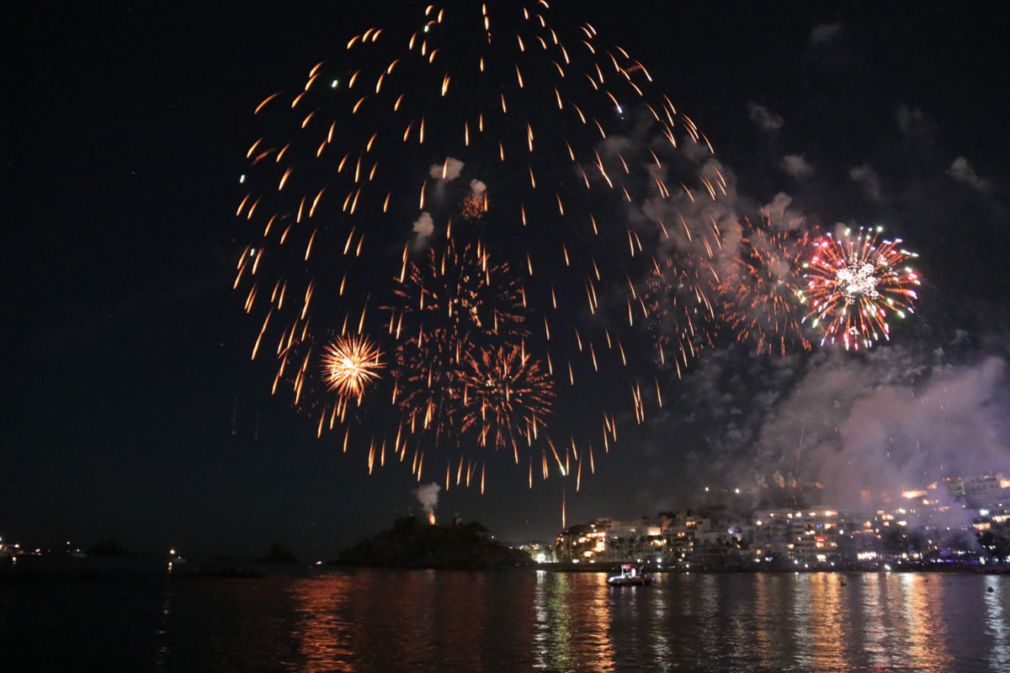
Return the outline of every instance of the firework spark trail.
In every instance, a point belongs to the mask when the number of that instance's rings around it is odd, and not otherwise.
[[[900,247],[902,240],[880,240],[882,227],[871,229],[861,228],[854,236],[848,228],[838,237],[828,234],[814,241],[812,257],[804,264],[806,280],[805,301],[810,308],[805,320],[812,319],[811,325],[823,333],[822,344],[841,339],[846,349],[868,348],[880,338],[891,339],[888,318],[892,314],[902,318],[908,313],[913,313],[917,294],[914,288],[920,284],[919,275],[906,263],[919,255]]]
[[[546,425],[545,420],[551,413],[554,396],[553,382],[543,369],[542,364],[522,352],[520,347],[513,344],[483,350],[478,356],[469,354],[465,373],[463,433],[472,427],[480,428],[478,441],[481,446],[490,445],[497,449],[511,448],[514,461],[518,463],[518,449],[523,442],[530,449]]]
[[[508,264],[495,264],[480,244],[464,246],[459,250],[450,238],[444,245],[430,247],[422,264],[410,262],[405,280],[395,291],[397,301],[386,309],[389,314],[387,330],[397,341],[394,375],[397,385],[396,403],[402,408],[412,436],[431,430],[437,439],[448,433],[465,432],[471,424],[458,427],[468,401],[465,381],[468,356],[472,348],[486,342],[511,343],[525,338],[520,286],[510,273]]]
[[[807,232],[776,229],[770,218],[762,218],[761,225],[754,225],[745,217],[744,235],[732,270],[720,283],[720,294],[724,304],[721,312],[738,341],[755,343],[755,353],[787,355],[790,344],[797,344],[805,351],[812,347],[801,326],[802,314],[803,279],[802,258],[806,251],[809,236]]]
[[[689,364],[703,349],[713,347],[717,327],[712,305],[709,300],[705,284],[671,259],[667,259],[662,265],[656,264],[640,291],[643,303],[650,316],[648,327],[661,366],[671,364],[678,378],[683,377],[683,372]]]

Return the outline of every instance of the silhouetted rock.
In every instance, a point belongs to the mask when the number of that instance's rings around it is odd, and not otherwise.
[[[276,541],[271,543],[269,551],[263,556],[255,559],[259,561],[273,563],[296,563],[297,559],[291,550],[287,546]]]
[[[338,562],[344,564],[386,567],[480,569],[525,566],[532,565],[532,559],[524,551],[511,549],[492,539],[484,526],[476,522],[447,526],[432,525],[415,517],[405,517],[396,520],[392,529],[361,541],[340,553]]]

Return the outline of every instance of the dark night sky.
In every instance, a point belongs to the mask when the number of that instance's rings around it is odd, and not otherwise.
[[[4,157],[5,412],[0,427],[0,534],[43,543],[115,537],[131,548],[156,551],[174,544],[201,553],[253,554],[278,538],[303,556],[326,556],[418,507],[408,471],[388,470],[366,479],[362,455],[342,456],[314,437],[313,427],[269,394],[262,372],[247,361],[254,331],[230,289],[234,259],[246,242],[234,237],[233,212],[243,155],[254,132],[250,109],[268,93],[297,80],[362,27],[393,15],[391,1],[352,11],[290,2],[225,4],[214,8],[164,3],[22,8],[4,11],[6,142]],[[896,401],[911,379],[919,391],[958,389],[964,412],[944,428],[979,427],[992,469],[1010,468],[1006,425],[1007,275],[1010,134],[1005,129],[1009,24],[997,3],[578,3],[557,1],[553,14],[593,22],[606,42],[618,42],[647,64],[663,90],[712,138],[719,160],[735,175],[738,206],[767,204],[783,192],[810,224],[883,222],[919,253],[924,282],[919,314],[901,326],[893,342],[861,356],[834,352],[763,361],[736,348],[701,359],[666,415],[630,432],[578,495],[568,485],[568,522],[603,516],[632,517],[687,503],[703,479],[745,481],[758,473],[787,469],[784,445],[795,446],[790,414],[824,419],[842,439],[820,445],[813,420],[811,456],[866,455],[867,400],[906,419],[887,432],[900,437],[932,433],[930,417],[910,414]],[[560,526],[561,482],[549,482],[529,492],[520,472],[497,479],[486,497],[454,490],[443,495],[438,511],[479,520],[508,540],[550,537]],[[793,467],[800,476],[819,477],[817,466]],[[831,396],[835,383],[850,394]]]

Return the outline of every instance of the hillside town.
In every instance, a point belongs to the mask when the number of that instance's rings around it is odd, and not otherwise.
[[[745,493],[739,489],[725,490],[704,489],[697,506],[682,512],[661,512],[656,516],[630,520],[603,518],[567,527],[558,534],[552,545],[539,545],[528,549],[537,561],[565,566],[610,565],[631,562],[668,570],[789,570],[991,568],[1010,567],[1010,480],[997,472],[967,478],[951,477],[914,490],[906,490],[870,512],[807,504],[819,500],[819,486],[785,488],[778,493]]]

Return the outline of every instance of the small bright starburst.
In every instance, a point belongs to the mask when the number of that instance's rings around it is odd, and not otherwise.
[[[326,347],[322,359],[323,377],[330,391],[336,391],[342,398],[356,397],[360,400],[366,386],[371,381],[379,378],[379,370],[385,366],[381,359],[382,352],[366,336],[341,336]]]

